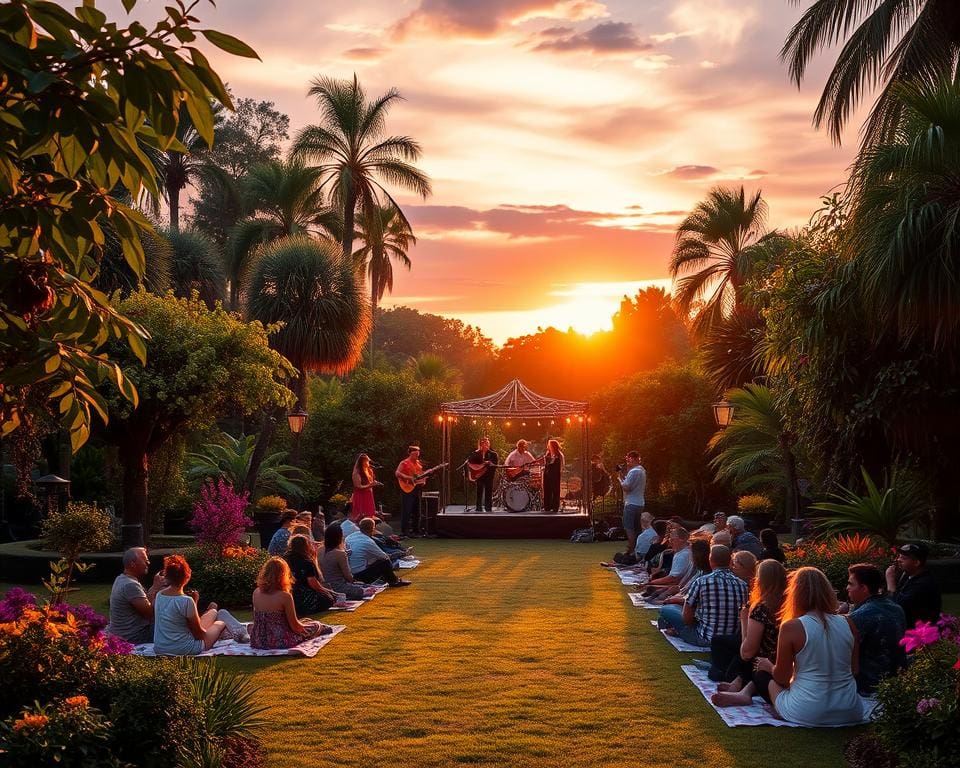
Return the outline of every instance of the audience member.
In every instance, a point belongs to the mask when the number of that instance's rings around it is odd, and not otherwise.
[[[293,579],[289,566],[285,560],[279,557],[271,557],[261,568],[257,578],[257,586],[252,596],[253,620],[249,633],[251,647],[261,649],[281,649],[293,647],[312,637],[329,632],[328,626],[314,620],[300,621],[297,616],[292,590]]]
[[[757,559],[751,552],[744,550],[732,552],[731,559],[730,568],[733,574],[749,585],[753,582],[756,573],[757,565]]]
[[[670,562],[663,564],[663,556],[669,555],[668,560],[672,562],[672,550],[669,546],[669,542],[667,536],[667,522],[664,520],[655,520],[651,526],[655,533],[654,541],[648,550],[643,563],[652,574],[657,565],[665,567],[668,573]]]
[[[115,578],[111,591],[109,601],[109,624],[106,631],[133,644],[149,643],[153,641],[154,603],[157,592],[165,586],[162,571],[156,573],[150,591],[145,591],[140,580],[148,573],[149,561],[147,550],[142,547],[134,547],[126,550],[123,555],[123,572]]]
[[[213,602],[201,616],[198,612],[197,605],[198,594],[194,592],[188,594],[183,591],[191,576],[191,568],[181,555],[171,555],[164,559],[163,577],[169,586],[157,592],[155,603],[154,650],[157,655],[178,656],[194,656],[208,649],[222,637],[248,643],[249,637],[244,626],[225,610],[218,610]]]
[[[313,539],[317,541],[324,541],[324,532],[326,525],[326,521],[323,513],[319,510],[311,515],[311,534]]]
[[[711,646],[711,660],[710,679],[721,681],[712,700],[716,706],[748,706],[756,689],[752,682],[754,660],[759,657],[775,660],[779,630],[779,616],[785,596],[787,577],[785,568],[777,560],[769,559],[760,563],[752,586],[749,603],[745,604],[740,615],[740,637],[728,635],[714,636]]]
[[[690,540],[691,566],[676,587],[666,587],[660,596],[664,598],[664,603],[682,605],[685,600],[687,590],[692,582],[701,576],[711,572],[711,567],[709,562],[710,544],[708,540],[701,538]],[[655,602],[658,597],[655,597],[647,602]]]
[[[308,615],[327,610],[337,602],[338,598],[337,594],[323,584],[316,559],[316,550],[308,536],[296,535],[290,538],[288,551],[285,558],[290,568],[294,581],[292,593],[297,615]]]
[[[926,567],[928,548],[924,543],[910,543],[899,546],[895,563],[887,568],[885,576],[887,588],[893,600],[903,608],[908,629],[913,629],[918,621],[935,622],[939,620],[942,606],[941,590],[936,580]]]
[[[858,691],[865,695],[872,695],[883,678],[893,675],[906,664],[905,652],[900,643],[907,627],[904,609],[884,594],[884,575],[875,565],[861,563],[848,567],[847,595],[854,609],[848,613],[857,631],[859,642],[859,670],[856,677]],[[851,606],[841,605],[842,614]]]
[[[836,595],[829,581],[821,571],[812,567],[802,567],[790,574],[782,615],[775,664],[767,658],[758,658],[755,663],[754,683],[759,693],[772,704],[778,714],[787,721],[810,727],[855,725],[864,721],[863,703],[857,692],[855,677],[859,653],[856,630],[851,618],[837,615],[838,604]]]
[[[657,532],[653,526],[653,515],[647,511],[643,511],[639,516],[640,532],[637,538],[634,552],[635,562],[644,562],[651,547],[658,539]]]
[[[711,536],[711,545],[722,545],[728,547],[728,549],[732,549],[732,537],[728,530],[724,529],[716,532]]]
[[[291,509],[285,509],[281,515],[280,526],[271,539],[267,548],[269,554],[273,556],[282,556],[286,553],[292,530],[296,524],[297,512]]]
[[[727,528],[731,534],[734,553],[745,550],[753,554],[756,558],[760,557],[763,548],[758,538],[752,533],[745,530],[745,523],[742,517],[734,515],[727,518]]]
[[[346,538],[346,545],[349,550],[348,563],[354,578],[368,584],[380,579],[384,580],[392,587],[402,587],[410,585],[409,581],[398,578],[391,565],[390,557],[376,544],[372,537],[375,530],[375,521],[368,517],[360,520],[359,530]]]
[[[324,550],[320,563],[321,572],[325,581],[337,592],[344,593],[349,600],[360,600],[374,593],[375,589],[357,581],[350,569],[346,551],[342,528],[337,522],[326,528],[324,536]]]
[[[780,546],[776,532],[770,528],[766,528],[761,531],[760,536],[760,541],[763,547],[758,559],[761,561],[768,559],[773,559],[783,564],[786,560],[785,554]]]
[[[648,582],[648,587],[645,593],[655,592],[654,587],[662,587],[675,586],[679,584],[690,566],[689,531],[682,527],[669,527],[669,542],[672,553],[672,558],[669,571],[666,575],[653,578]]]
[[[742,605],[747,601],[748,588],[746,584],[730,572],[730,549],[718,544],[710,549],[710,564],[712,571],[695,580],[690,586],[683,607],[669,605],[661,609],[657,625],[693,645],[709,647],[714,634],[727,635],[739,634],[739,616]]]

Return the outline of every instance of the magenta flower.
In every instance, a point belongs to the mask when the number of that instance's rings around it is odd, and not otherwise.
[[[0,602],[0,622],[5,623],[12,622],[18,620],[22,614],[24,607],[36,605],[36,597],[32,594],[19,587],[14,587],[8,591]]]
[[[908,653],[936,642],[940,639],[940,633],[937,626],[926,622],[917,622],[917,626],[911,630],[907,630],[900,642]]]
[[[937,707],[942,702],[938,699],[934,698],[926,698],[918,701],[916,708],[917,713],[923,715],[927,714]]]
[[[109,635],[104,638],[105,643],[101,650],[104,655],[128,655],[133,652],[134,646],[125,640],[116,636]]]

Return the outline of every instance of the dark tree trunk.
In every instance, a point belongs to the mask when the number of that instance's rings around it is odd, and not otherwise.
[[[147,502],[149,471],[149,459],[146,449],[121,445],[119,453],[122,469],[122,501],[123,505],[122,528],[122,542],[124,549],[134,546],[143,546],[149,541],[149,530],[147,525]]]
[[[175,233],[179,233],[179,198],[180,190],[174,186],[170,186],[168,190],[169,214],[170,218],[170,229]]]
[[[342,245],[343,255],[346,259],[352,257],[352,245],[354,237],[355,219],[357,197],[355,189],[351,188],[348,192],[344,207],[344,227]]]
[[[266,454],[276,423],[276,415],[266,411],[262,414],[260,432],[250,461],[245,482],[245,489],[249,492],[250,501],[255,500],[255,493],[260,467]]]

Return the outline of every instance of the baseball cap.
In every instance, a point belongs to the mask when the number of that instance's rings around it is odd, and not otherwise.
[[[924,564],[927,559],[929,551],[927,546],[922,543],[908,543],[901,546],[897,549],[897,553],[913,558]]]

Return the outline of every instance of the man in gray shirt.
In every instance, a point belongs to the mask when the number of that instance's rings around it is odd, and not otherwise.
[[[135,644],[153,642],[154,600],[157,592],[165,586],[162,571],[155,574],[150,591],[145,591],[140,580],[148,572],[149,562],[146,548],[136,547],[125,551],[123,557],[124,572],[115,579],[110,596],[110,622],[107,628],[107,632]]]

